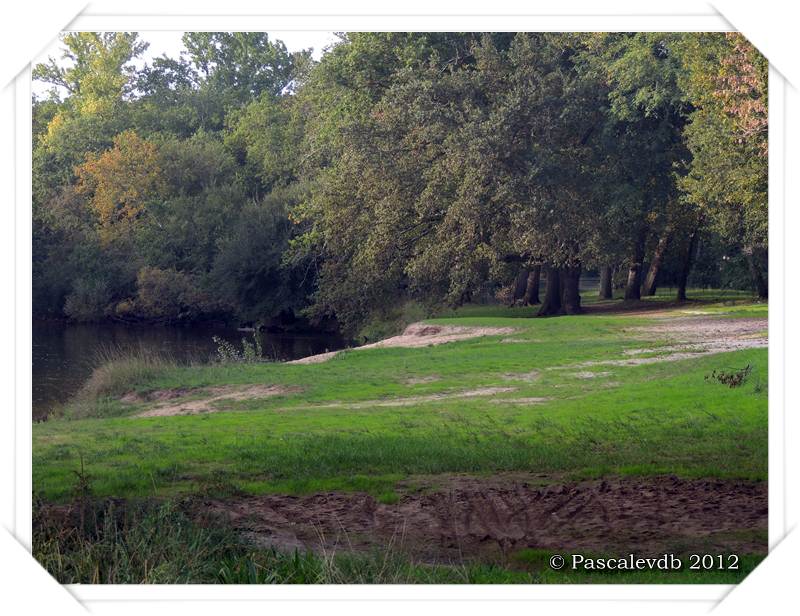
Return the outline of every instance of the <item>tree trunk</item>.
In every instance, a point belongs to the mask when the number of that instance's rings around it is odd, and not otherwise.
[[[522,268],[515,278],[514,289],[512,297],[512,305],[516,304],[520,300],[524,298],[529,272],[528,268]]]
[[[541,265],[537,265],[529,272],[524,298],[524,305],[534,305],[540,303],[539,294],[540,279],[541,269]]]
[[[641,232],[636,242],[630,264],[624,298],[626,300],[639,300],[641,297],[641,274],[645,240],[645,233]]]
[[[613,282],[612,280],[613,274],[611,266],[602,266],[600,274],[600,282],[599,297],[603,299],[613,299]]]
[[[657,279],[670,238],[669,232],[665,232],[660,238],[655,250],[654,255],[644,282],[643,291],[644,295],[649,296],[654,296],[656,292]]]
[[[566,267],[561,270],[562,304],[562,313],[572,315],[581,313],[579,285],[581,266],[577,265],[578,266]]]
[[[696,227],[689,235],[687,248],[684,254],[683,262],[683,266],[679,274],[678,281],[678,287],[676,301],[684,301],[687,299],[686,294],[686,289],[688,278],[692,268],[697,244],[698,230]]]
[[[559,270],[551,266],[545,266],[546,280],[545,297],[536,316],[548,316],[560,314],[561,310],[561,290]]]
[[[624,297],[625,300],[639,300],[641,296],[640,291],[640,281],[641,263],[637,262],[630,264]]]
[[[768,299],[768,286],[756,257],[755,251],[751,248],[749,248],[744,251],[746,255],[750,272],[754,287],[757,292],[760,299]]]

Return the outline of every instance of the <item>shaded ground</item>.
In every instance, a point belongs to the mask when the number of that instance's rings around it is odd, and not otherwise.
[[[328,493],[305,496],[269,495],[205,502],[204,514],[221,517],[255,544],[287,550],[359,551],[389,547],[433,563],[472,557],[501,557],[525,548],[585,551],[610,555],[616,552],[650,556],[666,550],[717,549],[727,554],[766,552],[767,508],[767,484],[762,482],[681,479],[671,476],[640,478],[617,478],[565,483],[551,483],[556,477],[532,474],[484,478],[456,476],[405,482],[399,502],[384,505],[365,493]]]

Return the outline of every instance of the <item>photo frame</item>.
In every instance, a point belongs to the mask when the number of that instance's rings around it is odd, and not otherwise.
[[[700,9],[698,3],[679,2],[673,15],[656,6],[649,10],[629,2],[607,2],[600,11],[594,3],[578,2],[556,7],[538,3],[521,13],[512,7],[497,6],[495,15],[482,14],[482,5],[458,6],[451,15],[416,2],[415,6],[386,7],[377,14],[367,3],[343,3],[340,14],[330,15],[323,2],[309,3],[307,14],[253,14],[262,8],[244,2],[225,6],[232,15],[219,15],[219,7],[209,2],[194,3],[184,11],[171,7],[168,15],[157,15],[160,5],[151,2],[138,5],[134,13],[123,4],[95,3],[64,24],[67,31],[233,30],[360,30],[637,31],[742,31],[770,60],[770,241],[773,257],[770,261],[770,278],[785,282],[773,285],[770,309],[769,384],[769,535],[770,555],[738,588],[724,585],[483,587],[477,586],[272,587],[170,586],[59,586],[34,562],[19,564],[24,558],[19,550],[2,551],[14,561],[4,565],[13,577],[26,570],[28,577],[12,586],[23,597],[54,601],[49,606],[63,610],[69,596],[95,613],[109,613],[147,600],[147,609],[168,610],[180,601],[202,613],[223,601],[238,609],[264,609],[263,601],[269,601],[268,609],[289,610],[303,604],[312,609],[326,601],[326,611],[364,611],[393,602],[392,610],[418,609],[408,601],[420,602],[428,607],[459,601],[466,610],[484,610],[488,602],[512,602],[521,609],[562,609],[570,600],[597,601],[600,613],[630,607],[671,610],[678,604],[700,609],[733,609],[768,593],[773,596],[791,592],[789,558],[797,552],[797,534],[788,531],[796,521],[789,478],[795,476],[797,455],[792,453],[791,436],[796,436],[797,421],[785,412],[797,398],[790,378],[795,360],[790,351],[796,330],[785,307],[792,306],[795,291],[786,283],[793,251],[790,229],[796,229],[797,215],[788,206],[797,195],[797,179],[787,172],[797,163],[798,69],[796,59],[779,56],[792,42],[771,29],[777,21],[790,22],[776,11],[761,11],[758,19],[744,11],[743,3],[720,3]],[[14,340],[15,354],[4,353],[6,392],[14,391],[15,415],[6,417],[4,493],[12,495],[11,505],[3,509],[3,526],[28,550],[31,542],[30,319],[31,298],[30,201],[30,63],[3,90],[4,125],[12,139],[5,139],[4,190],[16,209],[4,212],[4,264],[14,264],[15,303],[3,305],[0,320],[5,328],[5,340]],[[58,33],[24,31],[29,38],[45,45]],[[48,579],[53,593],[44,591]]]

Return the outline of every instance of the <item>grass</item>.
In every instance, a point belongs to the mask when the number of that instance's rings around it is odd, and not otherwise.
[[[175,366],[175,362],[168,356],[156,353],[144,347],[132,350],[109,347],[99,352],[94,363],[98,366],[70,404],[59,410],[58,415],[73,419],[78,419],[93,415],[110,416],[124,412],[116,403],[116,399],[133,390],[136,384],[155,378],[169,368]]]
[[[439,316],[437,323],[515,328],[514,334],[473,339],[427,348],[387,348],[343,352],[328,362],[304,365],[245,363],[181,366],[159,359],[115,360],[98,371],[65,416],[33,426],[33,479],[35,492],[48,503],[67,503],[73,496],[74,473],[83,458],[95,497],[179,499],[199,495],[284,493],[297,494],[339,490],[368,492],[387,505],[398,501],[397,482],[418,475],[528,471],[570,478],[589,478],[607,475],[659,475],[765,480],[767,476],[767,349],[761,348],[637,366],[575,366],[580,363],[622,358],[624,350],[648,348],[658,355],[658,344],[638,339],[634,328],[649,323],[647,315],[595,314],[549,319],[530,319],[531,309],[471,306]],[[279,383],[300,391],[276,397],[219,403],[225,412],[188,416],[137,418],[129,416],[148,405],[120,402],[120,394],[133,391],[143,394],[171,388],[191,389],[200,397],[205,387]],[[434,581],[439,576],[500,581],[565,580],[553,571],[526,571],[523,565],[434,571],[405,562],[389,567],[398,580],[409,574]],[[728,318],[766,316],[767,305],[726,300],[698,305],[697,310]],[[393,407],[380,404],[394,399],[461,392],[482,387],[512,387],[516,389],[487,398],[442,398]],[[730,388],[703,377],[709,373],[749,365],[753,370],[741,387]],[[345,564],[344,555],[335,566],[363,572],[340,574],[349,580],[372,576],[377,564]],[[256,574],[258,566],[233,559],[231,581]],[[335,574],[318,563],[299,561],[290,570],[312,571],[328,580]],[[580,581],[644,579],[643,574],[607,578],[586,572]],[[679,573],[662,574],[672,581],[689,581]],[[283,570],[272,555],[267,571]],[[595,379],[580,378],[578,372],[601,372]],[[539,404],[513,401],[545,397]]]
[[[127,502],[124,507],[112,500],[94,502],[81,512],[82,522],[75,520],[69,525],[39,504],[34,511],[33,556],[62,583],[124,584],[199,583],[260,584],[365,584],[369,583],[392,584],[425,583],[431,584],[592,583],[732,583],[741,581],[763,558],[757,555],[742,555],[737,571],[689,571],[689,553],[680,554],[682,569],[672,571],[619,571],[553,570],[548,563],[553,551],[524,549],[511,554],[504,562],[423,563],[391,550],[367,554],[288,552],[252,547],[223,525],[202,526],[192,521],[186,511],[199,506],[191,501],[156,502],[151,500]]]

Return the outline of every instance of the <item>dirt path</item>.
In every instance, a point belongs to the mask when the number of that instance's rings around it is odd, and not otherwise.
[[[452,477],[408,484],[404,494],[396,504],[381,504],[367,494],[329,493],[304,496],[269,495],[203,503],[206,511],[223,519],[255,543],[285,550],[306,549],[315,551],[362,550],[389,546],[431,562],[500,556],[525,548],[586,550],[607,553],[617,550],[645,555],[675,549],[720,549],[726,553],[763,552],[766,548],[752,531],[767,532],[767,485],[761,482],[680,479],[672,476],[645,478],[617,478],[567,483],[548,483],[548,477],[538,474],[488,478]]]

